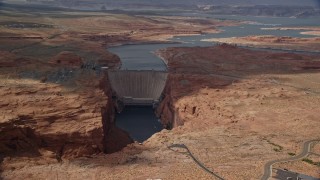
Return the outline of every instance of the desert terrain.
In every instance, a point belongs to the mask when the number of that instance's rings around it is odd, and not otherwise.
[[[293,50],[297,51],[320,52],[320,40],[318,36],[320,35],[320,29],[317,25],[313,27],[282,27],[262,28],[262,30],[268,31],[279,30],[283,31],[294,30],[303,31],[299,34],[310,35],[310,37],[301,38],[295,37],[283,36],[281,37],[269,35],[255,36],[238,37],[222,38],[218,38],[204,39],[203,41],[213,42],[220,43],[235,44],[241,46],[258,48],[273,49]]]
[[[122,66],[119,57],[107,51],[105,47],[133,43],[141,43],[168,42],[168,38],[177,35],[188,35],[219,32],[218,26],[236,25],[240,22],[170,16],[135,16],[102,12],[71,12],[13,11],[1,10],[0,25],[0,179],[213,179],[213,176],[202,169],[186,154],[178,148],[167,148],[173,144],[184,144],[203,165],[225,179],[259,179],[264,172],[264,165],[271,160],[286,158],[301,152],[303,143],[308,140],[320,139],[320,122],[318,118],[320,99],[320,55],[308,55],[248,50],[225,44],[211,47],[171,48],[160,50],[156,53],[168,64],[169,77],[164,93],[164,98],[156,112],[166,128],[143,143],[132,142],[128,134],[114,125],[114,103],[107,77],[101,67],[116,69]],[[320,178],[319,159],[315,154],[306,157],[314,162],[300,160],[289,163],[279,163],[274,167],[285,168],[315,177]],[[318,43],[318,38],[304,43],[311,47]],[[319,143],[312,146],[311,151],[319,154]]]
[[[241,46],[258,48],[273,49],[291,50],[296,51],[297,51],[320,52],[320,38],[318,37],[304,38],[282,37],[273,36],[269,35],[264,35],[266,36],[254,36],[238,37],[224,38],[220,38],[204,39],[203,41],[215,42],[220,43],[235,44]],[[308,33],[313,32],[315,32],[313,31],[308,31]]]
[[[220,174],[227,179],[258,179],[264,164],[272,159],[284,159],[290,152],[297,154],[302,151],[302,142],[312,139],[319,139],[317,114],[319,101],[319,56],[312,56],[282,53],[269,53],[261,51],[251,51],[227,45],[222,45],[217,47],[201,48],[171,48],[159,52],[168,62],[171,75],[169,79],[172,84],[167,86],[169,94],[163,102],[163,108],[158,109],[160,114],[174,117],[161,117],[165,119],[174,119],[173,126],[180,125],[189,132],[195,131],[192,137],[199,133],[201,137],[193,139],[195,144],[189,143],[190,149],[198,149],[197,156],[211,165],[212,169],[221,170]],[[300,161],[297,166],[280,164],[282,168],[288,167],[288,169],[313,176],[319,178],[319,166]],[[165,107],[170,107],[176,111],[175,115]],[[223,134],[218,135],[217,131]]]
[[[263,28],[263,30],[284,30],[282,31],[291,30],[300,30],[305,32],[301,32],[301,34],[312,35],[316,36],[320,36],[320,27],[279,27],[281,28],[277,27],[273,27],[275,28]]]

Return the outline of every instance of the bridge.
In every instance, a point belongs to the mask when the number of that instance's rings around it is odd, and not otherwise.
[[[111,84],[112,90],[116,93],[117,99],[125,105],[153,105],[158,103],[165,86],[168,74],[168,73],[164,71],[142,70],[108,70],[108,77]]]

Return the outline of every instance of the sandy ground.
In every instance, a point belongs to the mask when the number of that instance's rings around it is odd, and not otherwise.
[[[307,31],[305,32],[301,32],[301,34],[312,35],[316,36],[320,36],[320,31]]]
[[[221,38],[205,39],[202,41],[216,42],[220,43],[235,44],[242,46],[254,47],[265,48],[272,48],[288,50],[298,50],[316,52],[320,52],[320,38],[298,38],[286,37],[266,36],[250,36],[246,37],[241,37]]]
[[[264,30],[285,30],[283,31],[288,30],[301,30],[305,32],[301,32],[301,34],[312,35],[316,36],[320,36],[320,27],[282,27],[280,28],[276,27],[274,28],[261,28]]]
[[[223,45],[215,48],[170,48],[162,53],[169,61],[170,72],[174,72],[171,77],[172,85],[170,89],[170,98],[169,103],[178,111],[179,121],[185,125],[181,128],[196,132],[189,136],[194,141],[188,145],[196,151],[197,156],[227,179],[258,179],[262,174],[263,166],[267,161],[289,157],[288,152],[300,153],[303,141],[311,139],[319,139],[319,122],[316,114],[318,110],[320,84],[318,71],[294,70],[303,64],[315,60],[314,67],[319,65],[319,56],[304,57],[300,65],[294,63],[295,56],[290,57],[283,54],[277,54],[249,51]],[[319,167],[312,165],[305,165],[295,169],[299,172],[319,177]],[[219,128],[223,129],[219,135],[215,133]],[[275,59],[278,65],[270,66]],[[267,56],[268,62],[264,60]]]

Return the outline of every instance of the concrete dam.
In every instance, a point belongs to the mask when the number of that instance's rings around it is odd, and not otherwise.
[[[164,71],[142,70],[108,70],[108,77],[111,84],[112,90],[116,93],[117,99],[121,101],[125,105],[153,105],[159,102],[160,98],[165,86],[168,74],[168,73]]]

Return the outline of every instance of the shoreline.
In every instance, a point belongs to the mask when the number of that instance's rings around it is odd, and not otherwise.
[[[227,38],[219,38],[203,39],[200,41],[209,42],[210,42],[214,44],[219,44],[224,43],[230,45],[235,45],[239,47],[248,48],[256,50],[278,51],[279,51],[291,53],[308,54],[313,54],[317,55],[320,54],[320,50],[304,50],[309,47],[303,46],[304,45],[310,44],[306,41],[303,45],[302,42],[299,47],[296,42],[285,42],[287,47],[289,46],[293,46],[297,47],[296,49],[292,48],[278,47],[281,45],[285,45],[283,44],[277,44],[274,42],[263,42],[263,39],[259,42],[254,39],[244,39],[249,37],[231,37]],[[261,38],[266,37],[268,36],[254,36],[251,38]],[[304,39],[308,39],[306,38],[295,38],[299,40]],[[276,38],[278,37],[272,36],[269,37],[272,38]],[[289,38],[292,39],[292,37]]]

